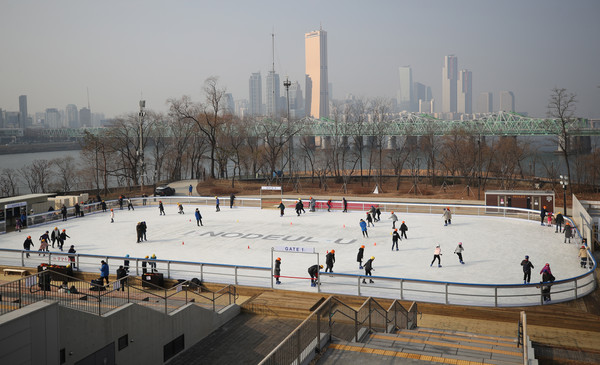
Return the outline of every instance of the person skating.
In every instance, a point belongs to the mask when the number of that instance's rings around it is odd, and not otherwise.
[[[366,216],[367,222],[367,226],[372,226],[374,227],[373,219],[372,215],[368,212],[367,213],[366,212],[367,216],[367,218]]]
[[[199,208],[196,208],[195,213],[195,218],[197,222],[197,226],[203,226],[202,221],[202,217],[199,211]]]
[[[380,221],[381,211],[378,205],[376,208],[375,214],[377,218],[376,221],[378,222]]]
[[[277,257],[274,264],[274,277],[276,281],[276,284],[281,284],[280,278],[281,268],[281,258]]]
[[[231,192],[230,199],[230,209],[234,208],[233,207],[236,196],[232,193]]]
[[[319,273],[319,270],[323,268],[323,265],[313,265],[308,268],[308,274],[310,275],[311,279],[311,287],[316,287],[317,285]]]
[[[580,267],[585,268],[586,268],[587,264],[587,259],[588,255],[586,247],[583,245],[582,245],[579,250],[578,256],[580,259]]]
[[[188,188],[188,196],[192,196],[193,188],[194,187],[190,184]]]
[[[369,260],[365,263],[364,267],[365,271],[365,277],[362,282],[364,284],[366,284],[366,276],[372,277],[372,271],[374,271],[374,268],[372,267],[373,263],[373,260],[376,258],[373,256],[371,256]],[[374,283],[374,282],[370,277],[369,279],[369,283]]]
[[[15,229],[19,232],[21,232],[23,226],[23,222],[22,219],[18,218],[17,220],[16,218]]]
[[[48,241],[46,238],[42,238],[40,244],[38,251],[47,252],[49,251],[48,246]],[[45,254],[42,255],[45,256]],[[39,254],[38,255],[39,257]]]
[[[407,233],[408,229],[408,228],[404,221],[402,221],[402,223],[400,227],[401,234],[401,238],[404,237],[404,239],[407,239],[406,231]]]
[[[45,240],[48,241],[50,240],[49,233],[48,231],[44,231],[46,232],[44,233],[40,236],[39,241]]]
[[[216,212],[219,212],[220,210],[220,200],[218,196],[215,196]]]
[[[59,247],[61,251],[63,251],[63,247],[65,242],[67,238],[69,238],[71,237],[66,234],[66,230],[64,228],[60,234],[59,239],[60,246]]]
[[[149,265],[151,269],[152,274],[153,273],[157,272],[156,268],[157,266],[156,262],[157,256],[154,254],[153,254],[150,259]]]
[[[555,281],[555,277],[552,274],[549,263],[546,263],[542,270],[541,269],[540,273],[542,276],[542,283],[547,285],[542,285],[542,289],[543,297],[544,302],[547,302],[551,300],[550,293],[551,288],[551,284],[548,284]]]
[[[556,216],[555,217],[555,224],[556,226],[555,233],[562,233],[562,226],[564,223],[565,222],[564,217],[561,212],[558,212]]]
[[[146,235],[147,229],[147,225],[145,221],[142,221],[141,224],[141,228],[142,236],[144,241],[147,241]]]
[[[552,222],[553,214],[552,212],[548,212],[547,217],[547,225],[548,227],[552,227]]]
[[[297,214],[297,216],[300,216],[301,212],[303,208],[302,209],[302,204],[300,200],[299,199],[296,203],[295,208],[295,210]]]
[[[368,212],[372,217],[375,222],[377,221],[376,214],[376,209],[372,204]]]
[[[118,199],[119,209],[122,210],[123,210],[124,196],[122,195],[120,195]]]
[[[543,206],[543,207],[540,212],[541,225],[544,226],[544,218],[545,218],[547,213],[546,206]]]
[[[441,248],[439,244],[435,247],[433,259],[430,265],[430,267],[431,267],[437,258],[438,262],[438,267],[442,267],[441,262],[441,257],[442,253],[441,252]]]
[[[331,212],[332,205],[332,201],[330,198],[327,202],[327,211],[330,212]]]
[[[362,218],[359,223],[362,233],[363,237],[367,237],[368,239],[367,224]]]
[[[448,207],[444,209],[444,212],[442,217],[444,218],[444,226],[451,224],[452,215],[449,207]]]
[[[34,246],[33,242],[31,238],[31,236],[27,236],[23,244],[24,249],[28,251]],[[29,258],[30,256],[29,252],[26,253],[26,258]]]
[[[119,283],[120,290],[123,291],[125,290],[126,281],[126,277],[128,276],[127,272],[122,265],[116,270],[116,278]],[[117,291],[119,290],[118,288]]]
[[[56,247],[55,246],[56,241],[59,240],[60,232],[58,228],[59,227],[55,227],[52,232],[50,238],[51,238],[52,248]]]
[[[178,207],[178,214],[184,214],[184,212],[183,205],[181,203],[177,203]]]
[[[530,282],[531,275],[531,271],[534,267],[530,260],[529,262],[529,257],[530,256],[526,255],[524,260],[522,260],[521,265],[523,268],[524,275],[523,280],[524,280],[524,284],[526,284]]]
[[[67,221],[67,209],[65,205],[62,205],[61,209],[62,221]]]
[[[454,252],[454,253],[458,255],[459,261],[461,264],[465,264],[464,263],[462,256],[462,252],[464,251],[463,245],[462,247],[462,242],[459,242],[459,243]]]
[[[136,233],[137,239],[136,243],[141,243],[143,238],[142,228],[141,226],[141,222],[138,222],[136,225]]]
[[[357,262],[359,262],[359,269],[363,269],[362,261],[364,256],[364,250],[365,246],[363,245],[361,245],[358,251],[357,256]]]
[[[326,254],[326,267],[325,272],[333,272],[333,269],[332,271],[335,261],[335,250],[332,250]]]
[[[103,212],[106,212],[107,210],[107,206],[104,200],[102,200],[101,204],[101,208]]]
[[[302,213],[306,213],[304,207],[303,203],[300,197],[298,200],[299,201],[299,205],[300,209],[302,212]]]
[[[76,269],[75,260],[75,256],[73,255],[69,255],[69,260],[72,268],[75,269]],[[74,245],[71,245],[68,251],[68,253],[73,254],[77,253],[76,252],[75,248],[74,250]]]
[[[280,216],[281,218],[284,214],[285,206],[281,200],[278,206],[278,207],[280,211]]]
[[[130,210],[134,210],[134,208],[133,204],[131,200],[131,198],[127,198],[127,203],[128,211]]]
[[[395,228],[392,234],[392,251],[393,251],[395,246],[396,250],[397,251],[399,250],[398,245],[398,241],[402,239],[401,238],[398,232],[398,229]]]
[[[74,206],[75,210],[75,217],[79,217],[80,215],[81,209],[79,203],[76,202]]]
[[[567,222],[566,224],[565,222],[564,234],[565,236],[564,243],[567,243],[567,239],[569,244],[570,242],[571,244],[571,237],[573,236],[572,232],[572,228],[569,222]]]
[[[395,229],[397,227],[395,227],[397,220],[398,222],[398,218],[397,215],[393,212],[395,211],[392,211],[390,216],[389,219],[391,219],[393,223],[393,227],[391,228]]]
[[[110,219],[111,219],[110,223],[114,223],[114,211],[111,207],[110,214]]]
[[[107,263],[103,260],[101,260],[101,269],[100,267],[101,277],[100,277],[102,284],[104,281],[105,279],[107,286],[109,283],[109,267]]]
[[[343,211],[344,213],[347,212],[347,199],[346,201],[345,197],[343,197]]]
[[[316,200],[311,196],[309,199],[309,211],[311,212],[315,212],[316,210]]]
[[[164,206],[162,202],[163,201],[159,201],[159,216],[162,215],[166,215],[165,213]],[[112,209],[111,210],[112,212]]]

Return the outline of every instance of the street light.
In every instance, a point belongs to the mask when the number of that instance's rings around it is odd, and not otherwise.
[[[145,100],[140,100],[139,102],[140,110],[138,115],[139,117],[139,138],[138,155],[140,162],[140,182],[141,180],[140,189],[141,193],[143,194],[144,184],[144,171],[145,167],[144,162],[143,139],[143,127],[145,112]]]
[[[567,208],[566,195],[567,185],[569,184],[569,180],[567,176],[560,175],[560,183],[563,189],[563,193],[564,209],[564,215],[567,216]]]
[[[287,110],[287,115],[288,131],[290,131],[291,124],[290,123],[290,113],[289,92],[289,87],[291,86],[291,82],[289,80],[287,76],[286,75],[286,79],[283,83],[284,87],[286,88]],[[289,169],[290,177],[292,177],[292,149],[293,137],[290,137],[290,139],[288,143],[289,165]]]

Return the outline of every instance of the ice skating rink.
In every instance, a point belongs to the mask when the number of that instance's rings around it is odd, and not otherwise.
[[[132,211],[115,209],[115,223],[110,223],[109,212],[89,214],[81,218],[71,218],[66,222],[61,221],[0,235],[0,248],[22,249],[25,238],[31,234],[37,251],[40,235],[56,226],[70,236],[65,245],[65,252],[72,243],[79,254],[143,257],[154,254],[161,259],[267,267],[271,267],[271,247],[285,246],[314,248],[319,254],[319,261],[325,266],[325,254],[329,250],[335,249],[334,273],[361,274],[356,258],[359,245],[365,245],[365,262],[371,255],[375,257],[373,275],[400,278],[487,284],[523,284],[523,274],[520,263],[527,254],[534,265],[531,282],[535,283],[541,280],[539,271],[548,262],[557,281],[587,272],[579,266],[578,244],[563,244],[564,235],[555,233],[555,229],[519,219],[464,215],[454,215],[450,226],[444,227],[441,208],[439,214],[398,214],[399,219],[408,225],[408,239],[399,242],[399,251],[391,251],[392,222],[389,213],[382,213],[380,221],[368,229],[369,238],[362,238],[358,220],[365,217],[365,212],[318,211],[305,213],[298,217],[290,207],[282,218],[278,210],[236,207],[232,210],[224,200],[220,212],[215,212],[214,206],[184,204],[185,215],[178,214],[176,205],[165,205],[166,216],[160,216],[157,206],[137,207]],[[282,276],[307,277],[307,267],[316,263],[316,255],[275,252],[282,260]],[[147,221],[147,242],[136,243],[136,222]],[[442,247],[442,267],[430,266],[437,243]],[[454,251],[459,242],[463,243],[465,264],[461,265]],[[199,207],[205,226],[198,227],[194,218],[194,209]],[[114,274],[116,267],[112,264],[110,273]]]

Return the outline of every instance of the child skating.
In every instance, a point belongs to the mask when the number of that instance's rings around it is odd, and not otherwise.
[[[464,251],[464,248],[462,246],[462,242],[459,242],[459,243],[454,252],[454,253],[458,255],[459,261],[461,264],[465,264],[464,263],[462,256],[462,252]]]
[[[437,258],[438,261],[438,267],[442,267],[441,262],[441,258],[442,252],[441,254],[441,249],[440,245],[436,245],[436,247],[434,251],[434,254],[433,259],[430,265],[430,267],[431,267]]]

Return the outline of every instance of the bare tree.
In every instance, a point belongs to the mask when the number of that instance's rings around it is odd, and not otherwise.
[[[19,178],[17,173],[14,169],[8,168],[3,168],[0,174],[0,196],[4,197],[11,196],[15,196],[19,193],[17,187],[19,183]]]
[[[65,157],[52,159],[51,164],[55,167],[53,168],[55,179],[55,183],[54,185],[58,191],[67,192],[72,191],[78,185],[79,181],[79,170],[77,164],[75,160],[72,156]]]
[[[575,117],[576,102],[577,102],[575,93],[570,93],[564,88],[559,88],[555,87],[552,91],[548,106],[548,116],[557,119],[559,124],[559,130],[557,133],[557,142],[563,156],[567,170],[567,176],[570,182],[571,180],[571,173],[569,159],[571,149],[569,144],[571,135],[572,132],[577,120]],[[572,195],[573,191],[573,184],[569,183],[570,194]]]
[[[25,181],[29,188],[32,193],[43,193],[48,192],[48,187],[51,181],[51,173],[50,168],[52,164],[49,160],[35,160],[30,164],[25,166],[19,170],[21,176]]]

